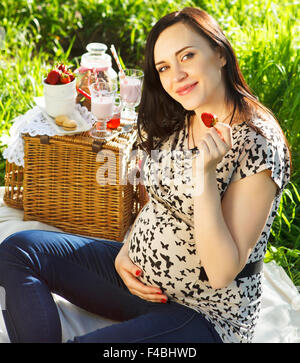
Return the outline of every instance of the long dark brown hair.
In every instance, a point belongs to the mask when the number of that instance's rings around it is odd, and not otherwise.
[[[226,64],[223,68],[223,73],[226,90],[226,103],[233,105],[233,113],[229,124],[231,124],[236,113],[253,129],[260,134],[265,136],[259,128],[253,124],[252,119],[257,116],[264,120],[272,118],[276,121],[282,131],[278,121],[272,112],[260,102],[252,93],[243,76],[239,67],[235,53],[216,20],[206,12],[198,8],[186,7],[180,11],[168,14],[159,20],[154,26],[148,35],[145,52],[144,71],[144,79],[143,90],[138,115],[138,131],[141,141],[140,146],[150,154],[160,143],[176,131],[183,128],[186,115],[192,115],[195,111],[187,111],[164,90],[160,81],[159,75],[156,69],[154,59],[154,48],[157,40],[162,31],[171,26],[177,23],[183,23],[189,26],[197,32],[207,40],[213,49],[219,47],[226,59]],[[289,145],[283,132],[282,133],[283,137],[289,150]],[[142,129],[146,134],[146,138],[143,136]],[[290,151],[290,160],[292,160]]]

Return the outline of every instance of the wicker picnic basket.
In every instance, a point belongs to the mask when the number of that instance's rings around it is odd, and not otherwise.
[[[3,199],[6,204],[11,207],[19,209],[23,209],[23,176],[24,172],[22,166],[18,166],[14,163],[9,163],[11,162],[6,161],[5,180],[5,189]]]
[[[122,134],[118,137],[102,145],[97,143],[85,133],[73,136],[33,137],[24,134],[25,147],[24,152],[25,156],[24,177],[23,183],[24,191],[23,196],[24,220],[37,220],[57,227],[66,232],[96,237],[122,241],[140,206],[137,200],[136,188],[127,176],[136,168],[136,160],[130,157],[136,138],[136,130],[128,134]]]

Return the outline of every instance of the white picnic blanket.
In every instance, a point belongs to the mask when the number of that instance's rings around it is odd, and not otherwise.
[[[262,306],[254,340],[255,343],[274,343],[278,342],[287,343],[300,343],[300,295],[297,289],[282,268],[273,262],[264,265]],[[62,298],[54,294],[53,295],[57,305],[62,325],[63,342],[76,336],[81,335],[116,322],[95,315],[81,309]],[[8,236],[17,231],[33,229],[41,229],[55,231],[61,231],[52,226],[35,221],[23,221],[23,211],[5,206],[3,202],[4,187],[0,187],[0,243]],[[0,313],[0,343],[9,342],[2,315]]]

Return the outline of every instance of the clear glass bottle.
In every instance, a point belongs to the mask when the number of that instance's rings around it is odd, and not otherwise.
[[[112,67],[112,60],[110,55],[106,54],[107,48],[106,44],[100,43],[89,43],[86,48],[88,52],[83,54],[81,58],[81,64],[79,68],[75,71],[76,75],[76,85],[78,94],[77,99],[77,103],[80,103],[87,107],[90,111],[90,100],[88,96],[90,95],[89,84],[95,82],[98,77],[98,81],[104,81],[110,83],[112,90],[115,89],[117,90],[118,84],[118,77],[116,72]]]

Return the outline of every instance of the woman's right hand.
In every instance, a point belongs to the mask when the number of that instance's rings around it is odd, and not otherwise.
[[[139,281],[138,278],[142,273],[141,269],[134,264],[129,257],[128,254],[119,253],[115,261],[115,266],[116,270],[131,293],[145,300],[153,302],[161,303],[165,303],[167,300],[167,296],[163,294],[159,287],[152,286],[148,286]]]

